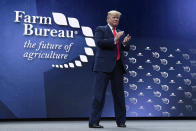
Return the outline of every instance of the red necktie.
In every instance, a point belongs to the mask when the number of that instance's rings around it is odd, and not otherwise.
[[[117,59],[118,61],[120,58],[120,54],[119,45],[119,41],[117,39],[116,44],[118,52]],[[116,35],[115,27],[113,27],[113,32],[114,37],[115,39]]]

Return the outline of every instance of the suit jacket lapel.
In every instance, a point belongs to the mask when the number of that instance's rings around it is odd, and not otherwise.
[[[110,37],[114,37],[113,33],[108,25],[106,25],[106,30],[108,34]]]

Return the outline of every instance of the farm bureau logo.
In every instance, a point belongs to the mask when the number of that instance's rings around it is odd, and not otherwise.
[[[72,62],[67,63],[60,65],[56,64],[52,64],[52,67],[57,68],[69,68],[80,67],[82,66],[82,62],[88,62],[88,57],[86,56],[94,56],[94,53],[92,47],[95,47],[95,42],[93,38],[93,33],[91,28],[86,26],[81,26],[77,18],[70,17],[66,17],[63,13],[52,12],[53,19],[51,17],[41,16],[32,16],[25,13],[25,11],[14,11],[15,13],[15,18],[14,22],[19,23],[23,22],[24,24],[24,31],[23,35],[25,36],[46,37],[70,39],[70,41],[73,41],[74,37],[79,34],[77,30],[72,30],[73,29],[81,29],[85,39],[86,45],[86,47],[84,47],[85,54],[83,54],[79,55],[79,59]],[[71,49],[75,42],[71,42],[67,44],[55,44],[50,42],[42,41],[37,42],[33,42],[29,39],[24,42],[24,49],[34,49],[34,52],[30,52],[28,51],[23,54],[23,57],[30,61],[37,58],[38,59],[49,59],[58,60],[67,59],[69,53]],[[46,25],[49,26],[53,25],[52,20],[58,25],[67,27],[67,26],[71,27],[71,30],[70,29],[62,30],[52,29],[46,28]],[[64,53],[57,53],[56,51],[60,51]],[[39,28],[36,26],[40,24]],[[43,52],[46,51],[47,49],[47,52]],[[43,25],[45,26],[40,26]]]

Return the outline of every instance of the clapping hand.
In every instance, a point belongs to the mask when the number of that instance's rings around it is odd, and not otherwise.
[[[127,44],[131,39],[131,36],[129,34],[124,38],[123,43],[123,44]]]
[[[115,39],[115,41],[119,40],[120,38],[124,33],[124,31],[119,31],[121,32],[117,32]]]

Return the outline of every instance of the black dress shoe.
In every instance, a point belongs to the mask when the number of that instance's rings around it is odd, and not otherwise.
[[[89,124],[89,128],[104,128],[104,127],[98,124]]]
[[[126,127],[126,125],[124,124],[118,124],[117,127],[127,128]]]

